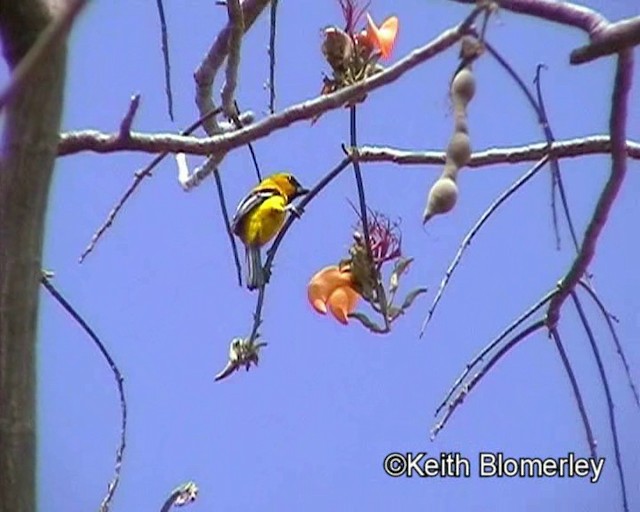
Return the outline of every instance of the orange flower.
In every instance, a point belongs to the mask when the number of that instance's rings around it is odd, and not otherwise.
[[[358,38],[370,47],[376,47],[381,51],[383,58],[389,58],[391,54],[398,30],[399,22],[397,16],[391,16],[384,21],[380,27],[377,27],[368,12],[367,15],[367,28],[358,35]]]
[[[318,312],[322,314],[326,314],[328,308],[336,319],[343,324],[348,324],[348,314],[354,311],[360,296],[354,289],[351,273],[347,270],[341,270],[336,265],[327,267],[315,274],[308,284],[308,299],[313,308]]]

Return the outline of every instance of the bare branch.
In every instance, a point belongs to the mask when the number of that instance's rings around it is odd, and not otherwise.
[[[601,300],[598,296],[595,291],[588,283],[583,280],[579,280],[579,285],[588,292],[600,310],[607,324],[615,344],[616,350],[620,357],[625,370],[629,386],[631,389],[637,406],[640,408],[640,397],[636,386],[631,375],[631,371],[621,344],[616,331],[613,321],[617,321],[617,318],[608,311]]]
[[[627,19],[611,24],[602,31],[593,39],[591,43],[572,51],[570,55],[570,60],[571,64],[581,64],[592,61],[601,57],[617,53],[622,50],[640,44],[640,17],[636,17]]]
[[[140,101],[140,94],[135,94],[137,95],[132,96],[128,110],[120,125],[119,137],[124,139],[130,136],[132,124],[135,116],[139,107]]]
[[[194,74],[196,85],[196,96],[195,100],[201,116],[210,111],[215,110],[215,106],[212,99],[212,87],[216,75],[227,55],[233,25],[230,21],[219,33],[206,55]],[[259,15],[269,2],[269,0],[242,0],[242,8],[245,31],[249,30]],[[204,126],[206,132],[210,135],[219,133],[220,129],[214,119],[210,119]],[[212,153],[216,151],[208,151]]]
[[[579,387],[569,360],[562,344],[560,336],[557,328],[550,329],[550,335],[553,339],[562,361],[566,373],[570,381],[575,400],[578,408],[585,431],[585,433],[591,456],[594,460],[597,456],[597,443],[594,436]]]
[[[230,34],[228,39],[227,62],[225,81],[221,95],[223,110],[228,118],[232,118],[237,112],[234,103],[234,96],[237,83],[238,68],[240,61],[241,47],[242,37],[245,31],[244,20],[240,0],[227,0],[227,6],[229,18],[229,23],[231,26]]]
[[[469,245],[476,234],[484,224],[503,202],[505,201],[536,174],[549,160],[549,156],[544,156],[540,161],[515,182],[506,190],[488,207],[465,237],[462,242],[453,260],[449,266],[440,284],[438,291],[423,323],[419,337],[423,336],[426,328],[431,319],[449,281],[460,261],[464,252]]]
[[[161,43],[165,75],[165,89],[168,105],[168,112],[171,120],[174,121],[173,106],[173,102],[171,82],[171,73],[169,53],[168,33],[167,29],[166,20],[163,3],[163,0],[156,0],[160,20],[161,34]]]
[[[119,397],[121,413],[120,430],[120,438],[118,447],[116,451],[116,457],[114,469],[114,475],[107,488],[107,493],[103,499],[100,508],[100,512],[108,512],[112,500],[120,480],[124,452],[126,445],[127,411],[127,404],[124,389],[124,380],[118,367],[106,348],[94,331],[81,316],[53,285],[44,274],[41,279],[41,283],[45,288],[72,318],[76,321],[92,340],[109,366],[116,382]]]
[[[590,343],[597,365],[601,380],[606,396],[608,413],[611,433],[613,438],[615,456],[621,488],[624,512],[629,512],[624,474],[622,466],[619,442],[614,409],[614,405],[607,376],[604,367],[595,338],[576,292],[572,289],[571,296],[580,318]]]
[[[19,63],[12,71],[11,80],[6,88],[0,95],[0,112],[9,100],[10,101],[17,91],[23,88],[25,83],[33,74],[42,61],[45,60],[52,50],[57,47],[59,42],[65,38],[76,18],[89,0],[70,0],[64,13],[60,15],[44,30],[25,56],[21,59]]]
[[[129,198],[141,183],[143,179],[151,175],[152,170],[167,156],[171,153],[164,152],[157,156],[144,168],[134,174],[134,179],[132,183],[118,202],[112,209],[104,222],[93,235],[88,245],[80,256],[79,263],[82,263],[88,254],[92,252],[100,238],[112,224],[121,209]],[[190,126],[182,132],[185,135],[193,132],[199,127],[208,119],[218,114],[222,109],[217,109],[208,113]]]
[[[592,37],[607,27],[609,23],[607,19],[599,13],[589,8],[568,2],[558,2],[554,0],[499,0],[499,8],[514,12],[537,17],[550,21],[570,26],[584,31]],[[470,4],[475,4],[478,0],[453,0],[459,3]]]
[[[500,348],[480,370],[470,380],[447,405],[443,418],[435,425],[431,431],[431,440],[434,440],[440,431],[444,428],[455,411],[463,402],[466,397],[499,360],[503,357],[520,342],[546,325],[544,320],[539,320],[516,335]]]
[[[270,96],[269,101],[269,111],[272,115],[275,111],[275,101],[276,97],[275,80],[276,58],[275,46],[276,42],[277,8],[278,4],[278,0],[271,0],[270,23],[269,61],[269,92]]]
[[[630,49],[620,53],[618,59],[613,93],[610,126],[612,150],[612,167],[611,174],[597,203],[592,218],[587,227],[583,242],[579,252],[570,269],[560,283],[560,291],[550,302],[547,314],[547,320],[549,328],[555,327],[558,321],[561,306],[584,274],[595,253],[595,249],[600,234],[606,222],[627,170],[626,153],[626,127],[628,94],[631,87],[633,67],[633,57]]]
[[[481,362],[486,356],[508,336],[537,311],[549,302],[551,298],[558,291],[555,289],[545,295],[544,297],[518,318],[487,345],[466,365],[465,369],[453,384],[436,410],[435,415],[436,417],[451,398],[454,393],[475,366]]]
[[[278,113],[269,116],[260,121],[228,134],[222,134],[202,139],[165,134],[148,135],[132,133],[130,140],[121,140],[114,134],[106,134],[90,130],[62,134],[60,141],[59,155],[66,155],[88,150],[103,153],[123,150],[149,152],[165,151],[174,153],[183,152],[192,154],[207,155],[215,153],[224,153],[253,141],[267,136],[274,131],[282,129],[296,122],[308,120],[327,111],[339,108],[367,92],[375,90],[396,80],[412,69],[442,52],[457,42],[463,34],[464,23],[442,33],[429,43],[413,52],[384,71],[351,86],[343,88],[336,92],[294,105]],[[245,24],[249,23],[245,11]]]

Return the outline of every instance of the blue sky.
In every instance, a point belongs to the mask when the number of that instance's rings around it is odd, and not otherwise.
[[[256,295],[238,287],[212,179],[187,194],[177,184],[175,162],[168,158],[128,203],[94,253],[80,266],[77,257],[149,155],[134,153],[101,155],[84,153],[58,160],[49,206],[44,265],[57,273],[54,282],[97,331],[124,373],[129,410],[129,430],[121,482],[113,510],[158,510],[171,489],[186,480],[196,480],[201,493],[192,510],[403,510],[414,507],[436,511],[620,510],[620,498],[604,395],[588,342],[568,302],[559,328],[582,389],[606,468],[596,486],[585,479],[552,478],[541,480],[477,477],[477,453],[496,450],[515,457],[587,456],[588,450],[570,387],[554,346],[542,332],[519,346],[474,391],[434,443],[428,437],[437,403],[472,355],[560,280],[573,258],[568,231],[562,223],[563,250],[555,251],[550,208],[550,177],[543,171],[511,199],[474,240],[421,341],[417,333],[442,276],[462,237],[494,198],[529,168],[529,164],[499,165],[460,172],[457,209],[423,227],[420,222],[427,192],[441,168],[373,163],[362,167],[369,206],[401,221],[404,254],[416,258],[401,290],[424,286],[430,289],[385,337],[373,335],[354,322],[345,327],[312,311],[306,300],[306,283],[317,270],[344,257],[355,219],[348,200],[356,201],[354,174],[347,170],[309,206],[281,245],[268,291],[262,335],[269,343],[258,369],[215,383],[212,376],[225,364],[229,340],[249,333]],[[116,130],[134,92],[143,96],[133,129],[149,132],[176,132],[198,117],[194,102],[193,72],[226,19],[226,10],[209,2],[164,0],[169,27],[176,123],[166,113],[158,17],[154,1],[93,0],[75,27],[71,40],[63,129]],[[119,429],[119,404],[111,373],[88,338],[48,295],[42,294],[39,339],[39,498],[41,509],[77,511],[97,508],[112,474]],[[543,83],[550,122],[558,139],[606,133],[614,65],[612,58],[573,68],[568,63],[568,52],[586,41],[583,33],[502,11],[491,23],[487,36],[529,83],[539,62],[547,65]],[[359,142],[414,150],[443,149],[452,133],[446,88],[457,62],[457,47],[421,66],[388,87],[373,93],[359,109]],[[618,329],[636,380],[640,382],[640,280],[637,230],[640,163],[630,160],[628,175],[600,240],[592,270],[599,295],[621,320]],[[282,108],[317,95],[326,66],[320,53],[320,28],[343,23],[336,0],[280,2],[277,47],[277,108]],[[487,56],[476,63],[477,94],[468,110],[473,148],[528,144],[543,140],[534,114],[505,73]],[[264,174],[288,168],[310,187],[342,158],[340,143],[349,141],[347,109],[326,113],[314,127],[303,121],[254,144]],[[603,320],[585,298],[614,394],[631,511],[640,508],[640,453],[637,436],[640,418]],[[401,20],[394,61],[464,18],[469,8],[448,1],[374,0],[370,8],[376,21],[395,13]],[[459,451],[473,462],[471,479],[390,479],[381,468],[386,453]],[[268,16],[264,13],[244,40],[237,101],[261,118],[267,108]],[[560,162],[580,237],[611,167],[606,155]],[[220,170],[231,209],[255,181],[249,152],[242,147],[226,157]],[[587,2],[612,20],[639,14],[637,3],[627,0]],[[640,140],[639,67],[635,69],[628,124],[629,139]]]

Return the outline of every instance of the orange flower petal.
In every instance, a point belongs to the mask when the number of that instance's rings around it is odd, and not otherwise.
[[[380,50],[384,58],[388,58],[391,54],[393,48],[399,25],[399,21],[396,16],[392,16],[386,19],[378,29],[368,12],[367,15],[367,34],[372,38],[376,45]]]
[[[354,311],[360,295],[348,285],[335,289],[329,298],[328,303],[329,309],[335,318],[344,325],[348,325],[348,314]]]
[[[310,281],[307,288],[309,304],[319,313],[326,314],[327,309],[325,305],[333,291],[337,288],[351,285],[351,276],[349,272],[342,272],[336,265],[326,267],[315,274]]]

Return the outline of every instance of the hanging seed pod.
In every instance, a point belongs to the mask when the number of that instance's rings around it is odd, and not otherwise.
[[[475,79],[470,68],[469,67],[465,67],[456,74],[451,84],[451,95],[454,106],[461,104],[464,109],[471,100],[475,93]]]
[[[454,207],[457,200],[458,192],[456,182],[450,177],[442,176],[435,182],[430,191],[428,197],[427,206],[423,214],[423,223],[425,223],[435,215],[449,212]]]
[[[447,162],[453,163],[456,167],[456,171],[467,164],[471,155],[471,149],[469,136],[463,131],[459,131],[453,135],[450,141],[446,152]]]
[[[453,106],[454,116],[454,132],[447,147],[445,163],[441,176],[434,184],[430,190],[427,201],[427,206],[423,214],[423,224],[435,215],[449,212],[456,205],[458,190],[456,182],[458,171],[468,163],[472,152],[467,119],[467,107],[475,93],[475,80],[472,73],[471,64],[482,52],[483,48],[481,44],[473,38],[465,37],[462,42],[460,57],[462,61],[450,84],[450,95]]]

